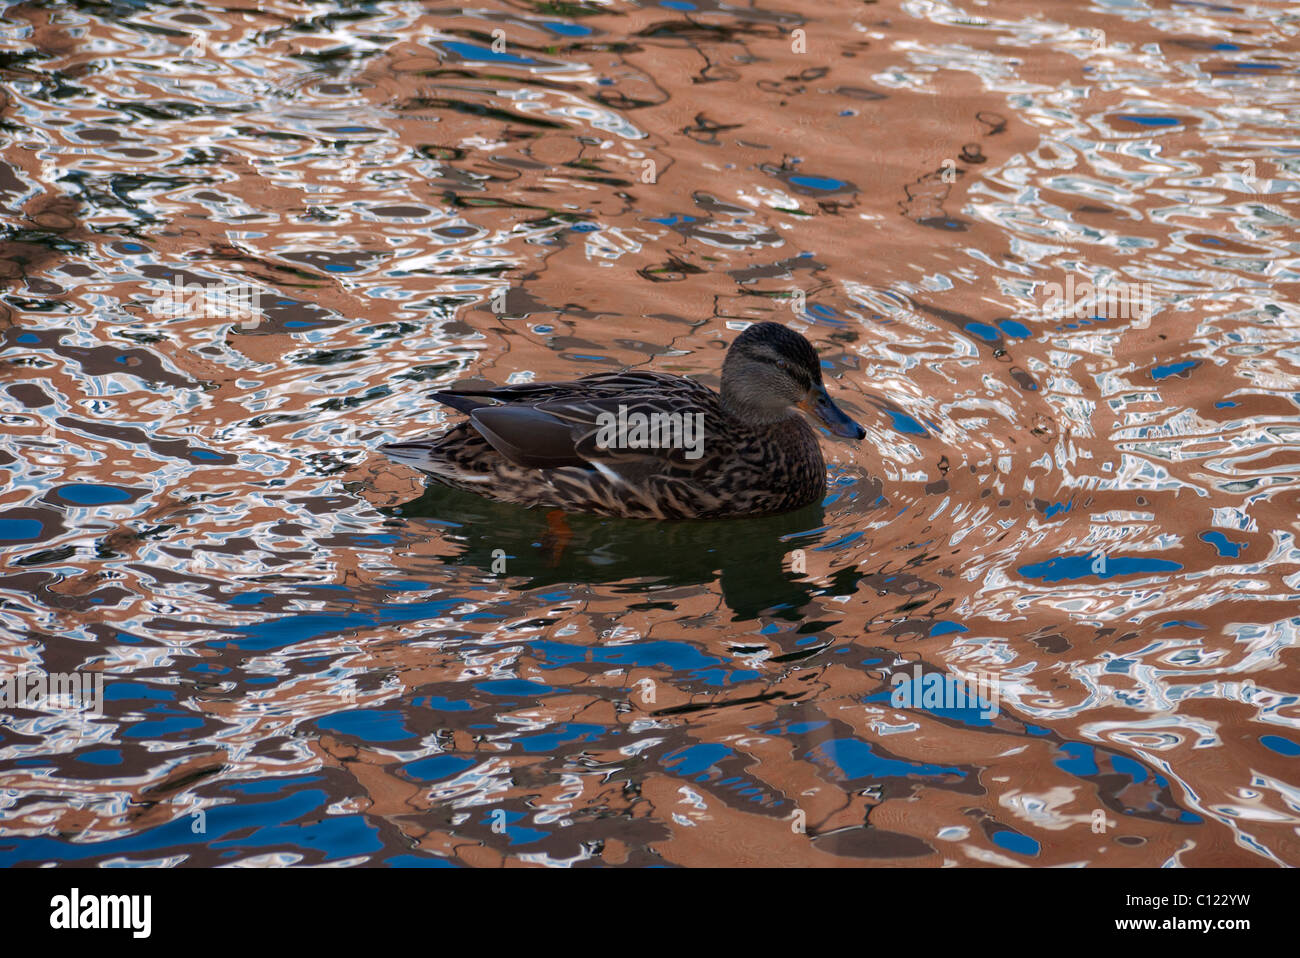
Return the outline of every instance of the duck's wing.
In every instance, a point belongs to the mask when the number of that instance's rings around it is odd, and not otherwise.
[[[521,404],[534,405],[550,400],[563,400],[614,396],[665,395],[683,392],[711,392],[706,387],[682,377],[646,371],[621,371],[612,373],[598,373],[572,381],[536,382],[499,386],[488,383],[459,383],[450,388],[433,392],[431,397],[466,414],[480,407],[503,404]]]
[[[531,405],[510,404],[477,407],[469,411],[471,424],[497,452],[514,464],[528,468],[545,469],[588,465],[587,460],[578,455],[577,447],[582,435],[573,423]]]
[[[469,414],[471,425],[507,460],[525,468],[544,469],[579,466],[628,477],[666,471],[692,473],[708,460],[706,430],[721,426],[716,394],[691,380],[657,374],[631,374],[606,374],[570,383],[543,383],[439,394],[440,400]]]

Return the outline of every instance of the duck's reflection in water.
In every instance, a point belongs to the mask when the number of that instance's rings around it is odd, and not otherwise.
[[[824,509],[820,503],[780,515],[746,519],[691,521],[630,520],[536,510],[500,503],[431,483],[421,497],[383,512],[418,525],[430,523],[440,526],[447,551],[439,554],[448,565],[479,569],[488,574],[506,576],[528,590],[559,584],[622,583],[628,593],[646,592],[649,600],[659,589],[719,582],[725,604],[737,619],[752,619],[763,613],[794,620],[814,595],[844,595],[852,593],[856,576],[838,576],[819,582],[805,574],[799,553],[817,549],[825,532]]]

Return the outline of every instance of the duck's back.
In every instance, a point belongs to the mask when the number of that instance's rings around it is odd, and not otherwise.
[[[651,372],[595,374],[576,381],[465,388],[437,395],[441,401],[469,415],[469,420],[432,439],[384,447],[389,455],[425,471],[442,482],[498,500],[527,505],[636,518],[681,519],[767,514],[798,508],[820,497],[825,491],[824,465],[816,435],[797,414],[773,426],[754,429],[725,414],[718,394],[689,378]]]

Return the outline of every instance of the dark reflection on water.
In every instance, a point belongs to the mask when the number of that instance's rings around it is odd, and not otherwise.
[[[719,583],[724,601],[738,620],[752,619],[763,613],[797,620],[814,594],[851,595],[856,579],[823,587],[794,571],[800,558],[792,553],[818,547],[824,532],[824,507],[819,503],[779,516],[711,522],[661,522],[613,519],[582,515],[560,516],[498,503],[432,483],[419,499],[380,511],[409,520],[430,519],[443,531],[442,541],[452,550],[438,556],[450,565],[473,567],[493,575],[523,577],[518,587],[529,591],[559,583],[620,583],[619,593],[653,592],[664,587]]]

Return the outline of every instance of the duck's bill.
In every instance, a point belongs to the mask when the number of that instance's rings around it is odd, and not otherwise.
[[[836,436],[860,440],[866,436],[865,430],[836,405],[823,386],[798,405],[824,425]]]

